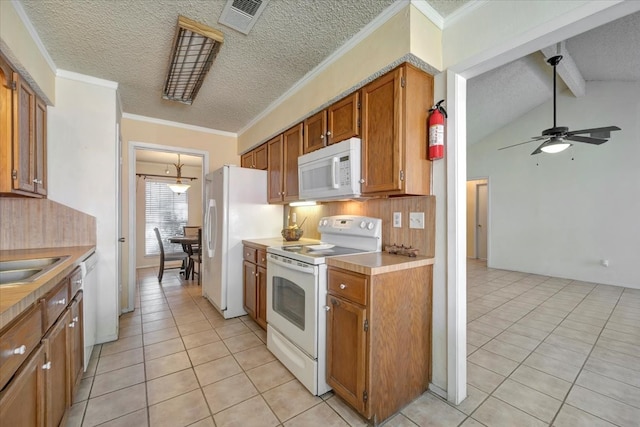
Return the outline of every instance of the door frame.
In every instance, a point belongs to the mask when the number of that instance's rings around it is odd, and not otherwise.
[[[206,173],[208,173],[209,159],[209,152],[207,151],[183,147],[173,146],[135,141],[128,141],[128,237],[128,246],[129,250],[128,263],[128,307],[122,307],[122,312],[132,312],[135,308],[136,274],[136,259],[137,249],[136,234],[137,230],[136,223],[136,181],[135,177],[136,169],[136,150],[141,150],[158,151],[179,154],[185,154],[202,157],[201,179],[203,183]],[[201,187],[201,199],[204,207],[204,184]]]

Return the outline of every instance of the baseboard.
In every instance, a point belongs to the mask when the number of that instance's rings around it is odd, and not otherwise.
[[[437,395],[441,397],[446,400],[447,400],[447,395],[448,397],[447,391],[437,386],[432,383],[429,383],[429,385],[428,389]]]

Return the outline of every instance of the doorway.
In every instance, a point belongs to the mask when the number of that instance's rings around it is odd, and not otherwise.
[[[489,218],[488,211],[488,179],[484,178],[467,181],[467,257],[475,259],[488,260],[488,255]]]

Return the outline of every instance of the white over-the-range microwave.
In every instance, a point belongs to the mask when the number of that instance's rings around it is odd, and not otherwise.
[[[361,141],[358,137],[346,140],[298,157],[299,200],[340,200],[357,198],[361,197]]]

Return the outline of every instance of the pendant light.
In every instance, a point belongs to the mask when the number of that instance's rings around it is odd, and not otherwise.
[[[180,163],[180,154],[178,154],[178,163],[173,165],[176,167],[177,171],[177,176],[176,183],[174,184],[169,184],[169,188],[174,192],[178,194],[181,194],[187,191],[189,187],[191,186],[187,184],[183,184],[181,181],[181,169],[183,165],[183,164]]]

